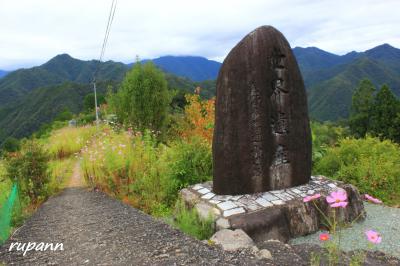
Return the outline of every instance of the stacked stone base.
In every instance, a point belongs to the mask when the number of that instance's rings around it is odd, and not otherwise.
[[[212,182],[194,185],[181,191],[181,195],[188,207],[197,209],[200,216],[204,219],[213,218],[216,230],[225,229],[242,229],[256,242],[261,242],[270,239],[276,239],[285,242],[292,238],[313,233],[327,225],[325,216],[332,218],[335,214],[337,221],[350,222],[357,220],[362,220],[366,217],[362,199],[358,191],[354,186],[340,182],[330,180],[322,176],[314,176],[308,184],[288,189],[260,193],[231,196],[227,195],[215,195],[212,191]],[[349,205],[345,208],[330,208],[325,199],[328,194],[339,189],[343,189],[347,191]],[[302,198],[319,192],[322,197],[312,202],[304,203]],[[324,212],[323,216],[320,211]]]

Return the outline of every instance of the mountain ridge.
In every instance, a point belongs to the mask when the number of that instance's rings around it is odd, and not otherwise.
[[[62,106],[66,106],[74,112],[78,112],[82,110],[83,97],[92,91],[90,84],[93,79],[93,72],[98,68],[96,80],[100,82],[112,82],[115,89],[122,80],[125,74],[133,64],[126,64],[112,61],[100,62],[96,60],[90,60],[86,61],[74,58],[67,54],[60,54],[41,65],[26,69],[20,69],[10,72],[4,77],[0,79],[0,142],[8,136],[23,137],[35,130],[43,123],[48,123],[56,116]],[[352,93],[362,79],[369,78],[377,88],[386,82],[396,95],[400,97],[400,49],[384,44],[360,53],[353,51],[343,55],[336,55],[322,50],[316,47],[301,48],[296,46],[293,50],[296,57],[307,88],[310,115],[313,119],[334,121],[348,116]],[[201,95],[208,98],[215,95],[215,79],[210,79],[217,76],[221,63],[196,56],[166,56],[151,60],[165,72],[170,89],[179,89],[181,94],[191,92],[198,86],[203,87]],[[196,83],[186,76],[190,74],[209,79]],[[38,99],[44,102],[38,106]],[[63,97],[68,104],[63,104]],[[98,87],[100,91],[106,89]],[[167,64],[172,61],[171,66]],[[145,62],[150,60],[141,60]]]

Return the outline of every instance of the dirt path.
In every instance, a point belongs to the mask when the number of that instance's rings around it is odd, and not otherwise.
[[[0,264],[21,265],[256,265],[260,263],[247,253],[242,252],[234,253],[226,253],[216,247],[205,244],[188,236],[164,223],[131,207],[111,198],[103,193],[90,191],[86,188],[67,188],[60,194],[51,198],[41,206],[38,210],[0,249]],[[9,248],[14,242],[26,243],[25,251],[29,242],[36,242],[36,249],[41,241],[49,244],[63,243],[63,250],[51,251],[28,251],[24,257],[22,251],[16,251],[16,246],[10,253]],[[271,265],[264,261],[262,265]]]
[[[80,161],[77,161],[74,166],[73,172],[69,181],[67,187],[72,188],[82,187],[86,187],[86,184],[81,172],[81,170]]]

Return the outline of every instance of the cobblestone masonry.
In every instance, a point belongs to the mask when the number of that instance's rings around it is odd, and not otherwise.
[[[287,232],[282,239],[286,240],[289,236],[291,237],[315,232],[319,228],[321,221],[321,217],[313,207],[311,203],[304,203],[303,198],[309,195],[320,193],[321,197],[318,204],[322,210],[328,214],[329,209],[324,199],[330,192],[340,189],[345,189],[348,193],[349,201],[349,205],[346,209],[342,209],[337,212],[345,221],[351,221],[359,215],[364,216],[364,210],[361,198],[356,188],[338,181],[331,180],[323,176],[313,176],[309,183],[299,186],[286,189],[253,194],[235,195],[215,195],[212,191],[212,182],[208,182],[201,184],[197,184],[181,191],[181,194],[187,203],[198,208],[200,201],[202,204],[201,216],[206,217],[204,205],[209,206],[208,212],[212,213],[216,222],[217,230],[223,228],[242,228],[246,227],[253,231],[257,228],[263,230],[273,230],[277,219],[282,222],[280,230]],[[272,221],[269,224],[268,219]]]

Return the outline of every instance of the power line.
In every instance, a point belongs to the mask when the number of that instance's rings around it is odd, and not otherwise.
[[[117,0],[113,0],[111,4],[107,24],[103,41],[99,58],[98,62],[93,75],[93,80],[95,81],[100,65],[103,60],[105,52],[107,45],[110,32],[112,23],[114,18],[115,13],[117,4]]]
[[[105,52],[107,45],[111,27],[114,17],[117,4],[117,0],[113,0],[111,6],[108,18],[108,20],[101,50],[99,58],[97,65],[93,74],[93,86],[95,101],[96,121],[97,127],[99,124],[99,120],[97,102],[96,81],[97,72],[98,72],[101,63],[104,57]]]

